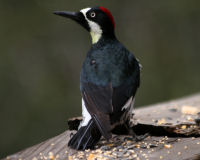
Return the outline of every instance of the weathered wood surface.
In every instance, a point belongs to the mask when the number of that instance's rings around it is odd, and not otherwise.
[[[57,136],[46,141],[17,153],[9,156],[4,159],[19,160],[19,159],[24,160],[55,159],[59,160],[68,159],[86,159],[90,160],[95,159],[128,159],[155,160],[159,159],[170,160],[185,160],[200,159],[200,94],[193,96],[159,104],[148,106],[135,110],[133,118],[131,120],[131,124],[133,129],[137,134],[141,135],[145,133],[150,133],[150,136],[140,142],[135,142],[130,135],[113,135],[113,137],[108,143],[102,138],[96,149],[92,151],[88,150],[84,152],[72,150],[67,145],[71,133],[76,132],[69,130]],[[77,128],[80,121],[80,118],[69,121],[70,128]],[[123,127],[120,127],[113,132],[118,134],[123,133]]]

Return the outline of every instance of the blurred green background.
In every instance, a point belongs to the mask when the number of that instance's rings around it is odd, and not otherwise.
[[[151,1],[147,0],[103,0],[99,1],[95,0],[75,0],[71,1],[63,0],[0,0],[0,112],[0,158],[13,153],[51,137],[57,135],[67,129],[67,118],[81,115],[81,98],[79,90],[79,75],[82,63],[87,52],[91,45],[90,35],[83,29],[72,21],[52,14],[53,10],[64,10],[77,11],[85,7],[101,5],[110,9],[115,18],[116,24],[116,34],[119,40],[130,50],[137,56],[143,66],[141,78],[141,85],[136,98],[136,107],[168,100],[170,99],[192,94],[200,91],[200,0],[170,0],[166,1],[154,0]]]

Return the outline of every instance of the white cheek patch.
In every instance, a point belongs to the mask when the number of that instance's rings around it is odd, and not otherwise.
[[[99,38],[100,39],[102,35],[102,30],[100,26],[96,23],[92,21],[87,18],[86,13],[92,8],[86,8],[84,9],[83,9],[79,12],[82,12],[89,25],[91,31],[90,32],[92,38],[92,42],[93,44],[98,42]]]

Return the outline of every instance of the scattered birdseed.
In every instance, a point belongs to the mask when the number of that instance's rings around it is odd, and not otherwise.
[[[190,121],[194,121],[194,120],[191,116],[187,116],[187,120]]]
[[[181,155],[181,152],[178,152],[178,155]]]
[[[137,154],[133,155],[134,158],[138,157],[137,156]]]
[[[109,148],[110,147],[114,146],[114,144],[108,144]]]
[[[184,145],[184,149],[187,149],[189,147],[185,146]]]
[[[164,118],[159,120],[158,120],[157,124],[160,125],[164,124],[165,122],[166,124],[166,120]]]
[[[188,127],[186,125],[182,125],[181,128],[182,129],[186,129]]]
[[[140,145],[138,144],[137,143],[136,148],[140,148]]]
[[[163,156],[160,156],[160,159],[163,159]]]
[[[52,152],[50,152],[48,153],[49,157],[50,160],[54,160],[55,158]]]
[[[57,159],[60,157],[58,153],[56,156],[56,160]]]
[[[170,144],[166,144],[165,143],[164,148],[168,149],[172,148],[172,145]]]
[[[151,146],[147,145],[147,149],[150,149],[150,147]]]

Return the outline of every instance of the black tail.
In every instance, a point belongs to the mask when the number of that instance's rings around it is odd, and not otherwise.
[[[81,127],[73,137],[69,140],[68,145],[70,147],[74,149],[78,150],[93,149],[94,147],[97,143],[101,137],[101,134],[98,128],[92,119],[91,119],[88,124],[89,125]]]

